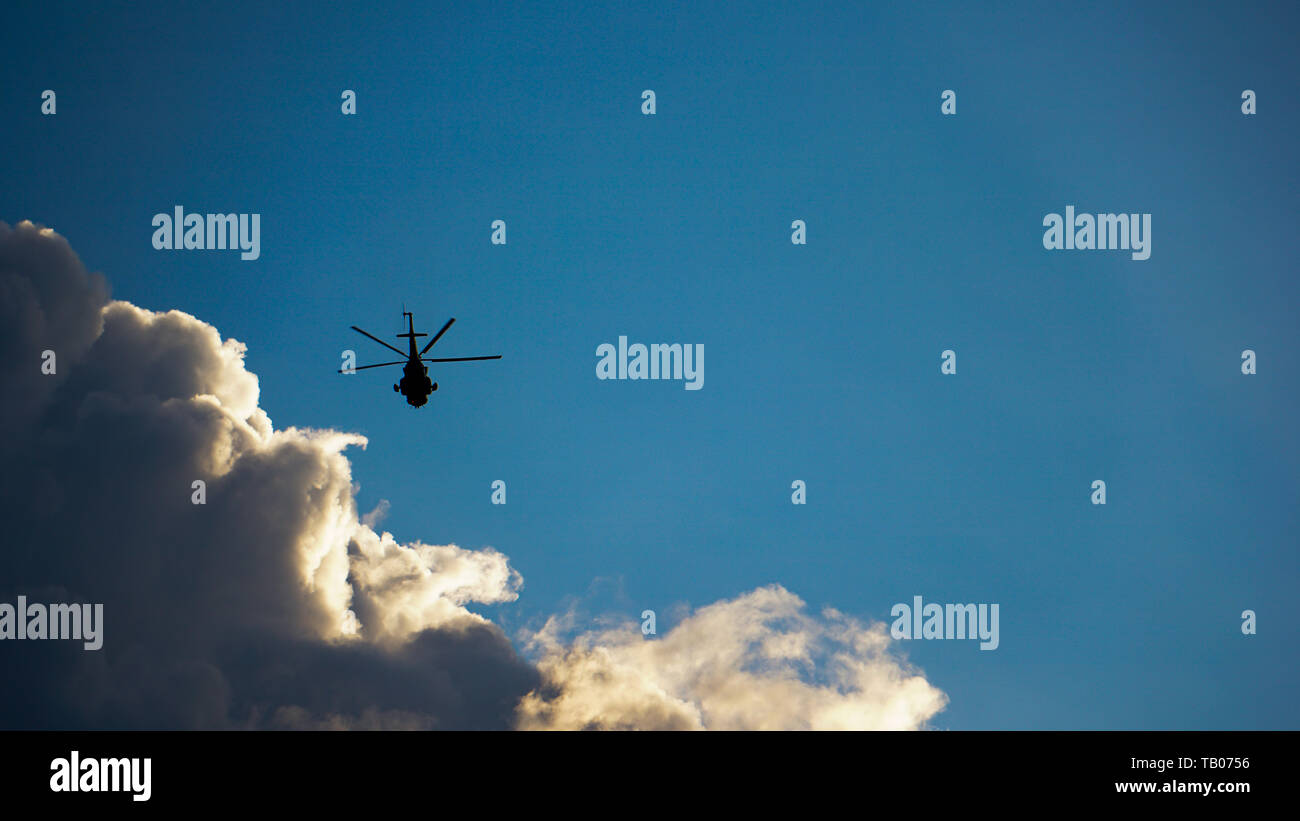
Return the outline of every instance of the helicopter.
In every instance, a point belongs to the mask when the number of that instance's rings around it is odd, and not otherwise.
[[[425,346],[417,352],[415,338],[428,335],[413,331],[413,313],[403,310],[403,316],[408,322],[408,332],[395,335],[409,340],[409,352],[405,353],[353,324],[352,329],[400,355],[405,356],[405,360],[340,369],[338,373],[351,373],[359,370],[404,364],[404,373],[399,382],[393,385],[393,390],[405,396],[407,403],[414,407],[426,405],[430,394],[438,389],[438,384],[430,380],[425,362],[458,362],[502,359],[502,355],[442,358],[422,358],[424,354],[436,344],[456,320],[452,317]]]

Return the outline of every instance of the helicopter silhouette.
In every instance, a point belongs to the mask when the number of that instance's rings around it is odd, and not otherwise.
[[[403,315],[408,321],[408,332],[395,335],[399,338],[408,338],[409,352],[405,353],[353,324],[352,329],[400,355],[405,356],[405,360],[340,369],[339,373],[349,373],[366,369],[404,364],[404,372],[399,382],[393,385],[393,390],[402,394],[411,406],[418,407],[425,405],[430,394],[438,389],[438,384],[430,380],[425,362],[457,362],[501,359],[502,355],[443,358],[423,358],[423,354],[429,351],[456,321],[454,317],[448,320],[438,333],[421,349],[417,352],[415,338],[427,336],[427,334],[413,332],[413,316],[411,312],[403,311]]]

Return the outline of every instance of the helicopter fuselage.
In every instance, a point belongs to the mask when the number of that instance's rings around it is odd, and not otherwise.
[[[420,363],[417,359],[413,358],[408,360],[403,369],[403,375],[397,384],[393,386],[394,391],[402,394],[410,405],[414,407],[420,407],[427,403],[429,395],[437,389],[437,384],[432,382],[428,375],[428,368]]]

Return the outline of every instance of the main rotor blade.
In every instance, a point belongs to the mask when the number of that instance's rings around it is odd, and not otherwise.
[[[388,348],[401,356],[407,356],[407,354],[391,345],[383,341],[354,325],[351,328],[378,343]]]
[[[405,364],[406,360],[396,362],[382,363],[356,367],[351,370],[356,371],[367,369],[394,365]],[[343,373],[350,372],[340,368],[339,373]]]
[[[452,358],[424,358],[420,361],[437,363],[444,362],[477,361],[484,360],[491,360],[502,359],[501,355],[493,356],[460,357]]]
[[[441,337],[451,326],[455,321],[454,317],[447,321],[447,322],[442,328],[419,353],[422,355],[427,352]]]

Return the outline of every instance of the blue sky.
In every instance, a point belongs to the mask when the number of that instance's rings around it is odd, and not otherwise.
[[[1295,6],[1287,4],[1111,3],[1059,9],[1035,4],[694,4],[672,13],[647,5],[404,4],[388,10],[228,3],[145,9],[24,6],[5,15],[0,220],[31,219],[57,229],[122,298],[155,310],[182,308],[244,342],[274,423],[364,432],[370,448],[351,453],[362,509],[390,500],[385,526],[401,539],[499,548],[526,578],[520,601],[484,611],[513,631],[585,597],[590,612],[658,610],[663,633],[676,603],[700,606],[775,581],[811,604],[883,621],[895,602],[999,602],[1002,646],[982,653],[973,642],[911,642],[902,649],[952,701],[933,723],[951,729],[1296,729],[1299,454],[1297,284],[1290,252],[1297,214]],[[386,338],[400,331],[403,302],[426,332],[459,318],[437,349],[444,356],[503,353],[503,361],[430,368],[441,390],[419,411],[391,393],[392,373],[335,374],[342,349],[382,362],[384,350],[347,330],[354,323]],[[181,204],[189,210],[261,213],[261,257],[153,250],[151,217]],[[1152,256],[1043,250],[1041,219],[1072,204],[1082,211],[1152,213]],[[704,389],[668,382],[597,381],[595,348],[622,335],[634,341],[704,344]],[[57,116],[39,114],[42,89],[58,92]],[[1242,349],[1258,351],[1259,374],[1240,374]],[[957,116],[940,115],[940,91],[957,91]],[[489,244],[492,220],[508,222],[508,245]],[[1259,634],[1241,635],[1241,610],[1258,612]],[[341,90],[357,91],[357,116],[339,113]],[[942,350],[957,351],[958,375],[939,374]],[[492,480],[507,481],[508,505],[489,504]],[[807,221],[808,245],[790,244],[791,220]],[[1092,480],[1107,481],[1107,505],[1089,504]],[[790,504],[792,480],[808,483],[808,505]],[[1258,115],[1242,116],[1240,93],[1257,92]],[[657,92],[657,114],[641,115],[641,90]]]

